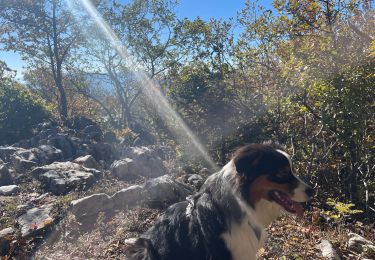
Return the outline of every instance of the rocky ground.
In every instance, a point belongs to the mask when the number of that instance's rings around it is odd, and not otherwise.
[[[50,123],[40,125],[34,137],[10,146],[0,146],[0,259],[125,259],[126,247],[125,240],[136,236],[145,231],[163,211],[165,207],[184,198],[193,193],[199,188],[210,173],[207,169],[193,171],[181,166],[176,162],[172,148],[149,145],[148,141],[140,139],[130,145],[129,140],[117,140],[113,133],[103,133],[96,123],[84,118],[75,118],[69,128],[61,128]],[[269,228],[269,237],[265,246],[259,253],[259,259],[375,259],[374,226],[355,222],[346,225],[344,221],[327,221],[320,209],[316,208],[301,220],[297,220],[289,216],[283,216]]]

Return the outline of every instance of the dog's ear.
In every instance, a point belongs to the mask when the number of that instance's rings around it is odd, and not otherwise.
[[[258,168],[260,158],[260,154],[253,150],[248,150],[250,151],[238,151],[235,155],[233,159],[236,169],[237,173],[241,174],[245,174],[248,175],[252,173],[256,173]]]

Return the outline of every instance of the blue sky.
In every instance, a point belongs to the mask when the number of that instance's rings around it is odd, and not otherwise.
[[[245,0],[180,0],[176,12],[179,17],[186,17],[190,19],[193,19],[199,16],[201,19],[208,20],[212,17],[219,18],[228,19],[232,17],[236,17],[237,12],[243,8],[245,4]],[[11,69],[17,70],[17,78],[21,80],[21,76],[24,64],[20,57],[17,53],[9,52],[0,52],[0,59],[6,62]],[[258,3],[266,7],[272,6],[271,5],[272,0],[266,0],[262,1]],[[124,2],[129,2],[129,0],[121,0]]]

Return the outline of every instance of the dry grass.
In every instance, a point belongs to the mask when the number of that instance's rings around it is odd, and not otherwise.
[[[111,217],[107,217],[102,214],[99,215],[95,223],[78,223],[73,215],[68,215],[59,225],[59,230],[49,236],[45,243],[39,249],[35,254],[35,259],[54,259],[52,260],[66,259],[125,259],[124,252],[125,247],[124,243],[124,239],[136,236],[145,231],[154,221],[159,215],[161,211],[143,208],[138,208],[126,211],[122,211]]]

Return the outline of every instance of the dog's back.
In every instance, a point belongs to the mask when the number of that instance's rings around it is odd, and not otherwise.
[[[189,260],[194,259],[198,260],[215,259],[230,259],[230,253],[226,248],[223,240],[219,238],[219,234],[223,232],[225,223],[224,220],[207,194],[199,194],[195,203],[192,201],[185,201],[175,204],[168,208],[161,218],[157,220],[153,227],[138,239],[134,244],[130,246],[129,255],[129,260]]]

